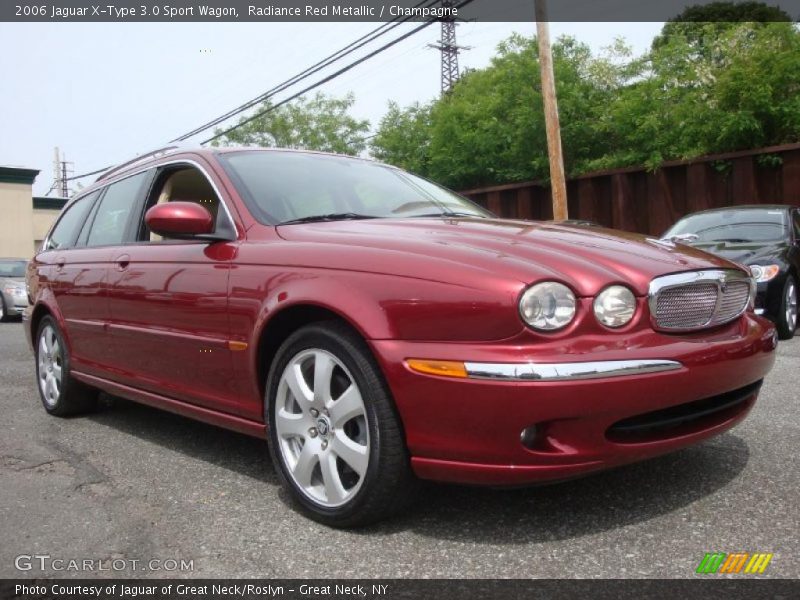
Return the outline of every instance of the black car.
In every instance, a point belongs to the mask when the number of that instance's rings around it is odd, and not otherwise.
[[[775,322],[781,339],[793,338],[797,323],[798,283],[800,279],[800,208],[786,205],[748,205],[699,212],[686,216],[675,224],[663,237],[673,241],[682,242],[749,266],[758,283],[756,303],[756,312],[766,316]]]

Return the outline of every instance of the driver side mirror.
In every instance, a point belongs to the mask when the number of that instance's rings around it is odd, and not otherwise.
[[[212,234],[214,230],[214,220],[210,212],[204,207],[194,202],[178,201],[172,201],[151,207],[145,214],[145,223],[152,232],[167,238],[184,238]]]

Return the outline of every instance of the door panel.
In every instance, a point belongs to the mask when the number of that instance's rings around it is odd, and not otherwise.
[[[136,244],[118,248],[109,271],[110,325],[117,379],[123,383],[181,400],[233,413],[240,413],[234,382],[230,351],[228,347],[229,333],[227,286],[235,245],[227,243],[165,242],[150,244]]]
[[[47,252],[39,258],[51,263],[48,270],[51,288],[66,325],[66,333],[70,345],[73,368],[91,374],[101,374],[110,367],[111,343],[106,331],[106,324],[109,314],[108,305],[107,269],[111,248],[74,248],[68,250]]]

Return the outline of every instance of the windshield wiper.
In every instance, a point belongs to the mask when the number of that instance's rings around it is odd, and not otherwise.
[[[403,218],[416,218],[439,217],[451,218],[456,217],[467,217],[488,218],[482,215],[474,213],[461,212],[453,211],[446,211],[444,212],[434,213],[414,214],[408,215]]]
[[[378,217],[350,212],[345,212],[341,213],[333,213],[317,215],[313,215],[285,221],[278,224],[279,225],[283,225],[327,221],[349,220],[370,219],[378,218]]]
[[[712,241],[715,242],[721,242],[742,243],[748,243],[752,242],[752,240],[741,238],[723,238],[721,239],[717,239]]]

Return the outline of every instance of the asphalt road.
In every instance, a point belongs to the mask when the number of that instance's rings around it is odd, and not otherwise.
[[[800,443],[800,339],[780,344],[778,360],[750,417],[736,429],[700,446],[640,464],[549,487],[509,491],[431,485],[422,491],[416,507],[398,519],[357,532],[331,530],[301,517],[290,508],[272,470],[265,443],[122,400],[93,416],[63,419],[46,416],[35,389],[32,361],[19,323],[1,323],[0,332],[0,577],[79,575],[75,572],[32,569],[22,574],[14,568],[15,556],[41,554],[64,559],[193,560],[193,572],[122,571],[125,576],[266,577],[286,578],[329,577],[691,577],[705,552],[774,552],[766,576],[800,578],[800,471],[797,448]]]

